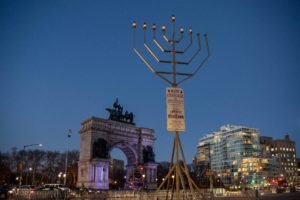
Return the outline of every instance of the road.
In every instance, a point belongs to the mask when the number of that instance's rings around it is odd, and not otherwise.
[[[290,193],[274,194],[263,196],[258,197],[260,198],[250,197],[219,197],[213,199],[215,200],[258,200],[256,199],[263,200],[300,200],[300,192],[296,192],[294,193]]]

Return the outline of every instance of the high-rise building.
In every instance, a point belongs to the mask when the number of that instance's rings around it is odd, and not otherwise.
[[[261,137],[260,142],[262,147],[262,154],[267,155],[277,161],[278,177],[287,181],[288,184],[293,185],[294,185],[297,179],[297,169],[296,154],[295,141],[291,140],[288,134],[286,134],[284,138],[285,139],[272,139],[272,137]]]
[[[295,185],[300,185],[300,158],[298,158],[296,159],[297,165],[297,180]]]
[[[225,125],[215,132],[208,134],[199,141],[197,148],[197,155],[196,159],[199,164],[205,164],[219,177],[220,177],[224,185],[236,185],[242,187],[255,187],[266,184],[275,174],[274,169],[275,163],[274,159],[266,157],[261,157],[260,135],[258,129],[244,126],[230,125]]]

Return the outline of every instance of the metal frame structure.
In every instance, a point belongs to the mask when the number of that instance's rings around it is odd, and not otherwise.
[[[193,43],[193,33],[192,28],[189,28],[189,44],[182,50],[176,50],[176,46],[181,42],[184,36],[184,28],[179,29],[180,36],[176,38],[175,16],[172,16],[172,26],[171,37],[168,37],[166,33],[166,26],[162,25],[161,29],[163,38],[171,47],[171,49],[164,48],[162,44],[157,40],[156,33],[157,28],[156,24],[152,24],[153,35],[152,40],[158,49],[160,49],[162,53],[170,55],[172,59],[168,60],[159,59],[159,57],[147,43],[147,39],[146,35],[147,31],[147,24],[143,23],[144,36],[144,40],[143,44],[145,48],[157,62],[170,64],[172,66],[172,70],[168,71],[158,71],[149,63],[136,47],[136,32],[137,24],[134,20],[132,24],[133,32],[133,50],[153,73],[175,88],[182,83],[195,75],[204,64],[210,56],[210,52],[208,44],[207,34],[204,34],[205,43],[207,54],[197,67],[191,73],[177,70],[177,65],[190,65],[198,55],[201,50],[200,34],[196,33],[197,49],[188,61],[181,61],[177,60],[177,54],[186,54],[192,45]],[[201,192],[190,176],[186,162],[178,131],[175,131],[174,141],[173,145],[170,168],[168,173],[164,180],[157,189],[157,193],[167,182],[166,200],[169,196],[169,191],[171,188],[171,199],[173,199],[173,194],[176,193],[176,199],[188,199],[189,194],[185,192],[189,192],[195,200],[196,191]],[[179,153],[181,153],[183,164],[180,164]],[[186,186],[186,180],[187,178],[188,188]],[[183,193],[180,193],[181,189],[183,189]],[[171,80],[168,76],[172,76]],[[171,186],[170,188],[170,182],[172,182]],[[185,175],[186,179],[182,176]]]

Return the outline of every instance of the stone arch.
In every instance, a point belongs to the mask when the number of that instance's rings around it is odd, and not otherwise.
[[[134,165],[138,163],[138,152],[131,146],[126,143],[127,142],[121,141],[117,141],[119,142],[112,143],[109,148],[108,154],[110,155],[112,150],[115,148],[117,148],[121,150],[125,155],[126,156],[128,165]]]
[[[154,132],[152,129],[137,127],[133,124],[124,123],[120,122],[93,117],[81,122],[80,137],[80,156],[78,164],[78,186],[84,185],[89,188],[98,189],[109,189],[109,182],[108,177],[109,171],[110,153],[113,148],[117,148],[124,152],[128,163],[126,167],[126,178],[135,169],[139,166],[143,166],[143,172],[146,178],[145,183],[148,189],[152,189],[156,188],[156,183],[155,181],[157,173],[156,169],[157,165],[153,157],[155,154],[148,149],[153,149],[155,139]],[[150,159],[144,159],[146,158],[152,158]]]

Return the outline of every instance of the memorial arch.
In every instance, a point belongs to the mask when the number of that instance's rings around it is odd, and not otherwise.
[[[109,169],[110,153],[112,149],[117,148],[124,152],[127,159],[126,174],[127,183],[129,183],[133,173],[137,170],[144,175],[143,180],[143,185],[149,189],[156,189],[157,165],[154,158],[153,147],[155,141],[154,130],[152,129],[139,127],[135,126],[132,119],[127,119],[124,117],[122,122],[122,117],[118,117],[118,109],[115,108],[116,113],[112,111],[115,109],[110,109],[110,119],[104,119],[96,117],[92,117],[82,122],[80,132],[80,156],[78,164],[78,187],[83,185],[88,188],[108,190],[109,188]],[[123,114],[119,109],[119,115]],[[111,116],[113,112],[116,116]]]

